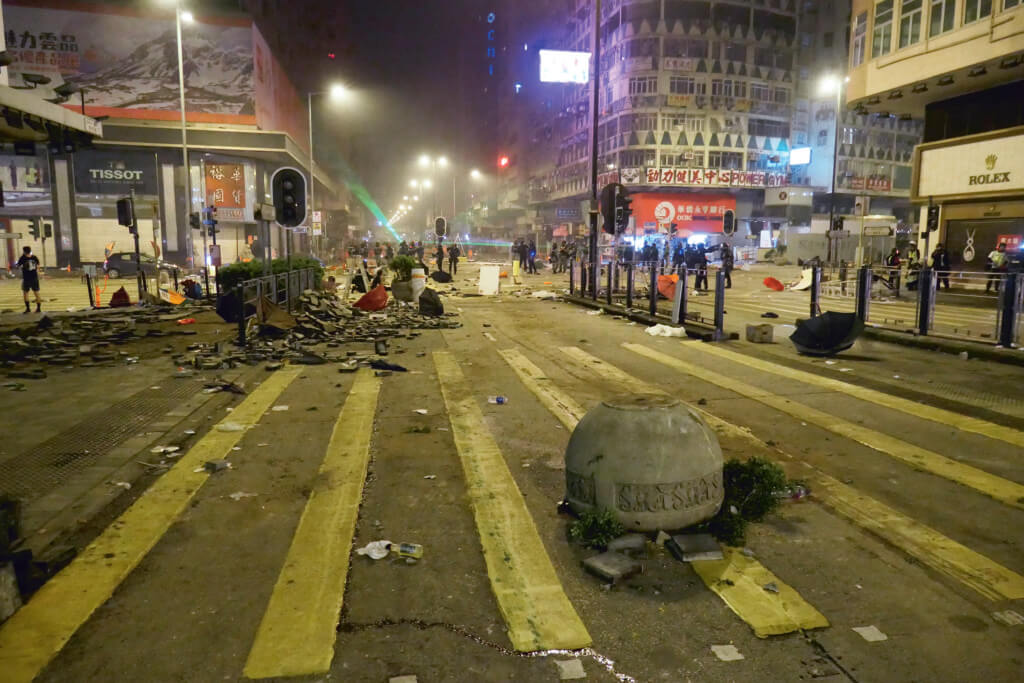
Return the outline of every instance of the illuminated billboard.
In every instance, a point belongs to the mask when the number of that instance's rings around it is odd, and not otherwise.
[[[790,166],[805,165],[809,164],[811,161],[811,147],[799,147],[791,149],[789,160]]]
[[[591,54],[587,52],[577,52],[550,50],[540,50],[540,82],[561,83],[588,83],[590,78],[590,62]]]

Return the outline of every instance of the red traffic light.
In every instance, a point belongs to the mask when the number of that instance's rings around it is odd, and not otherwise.
[[[500,168],[504,168],[508,167],[510,163],[510,158],[506,155],[502,155],[498,161],[498,165]]]

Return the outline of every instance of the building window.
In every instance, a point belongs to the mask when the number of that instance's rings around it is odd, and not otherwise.
[[[923,0],[901,0],[900,11],[900,24],[899,47],[902,48],[915,44],[920,41],[921,35],[921,28],[923,12]],[[956,0],[951,0],[951,3]]]
[[[1017,6],[1020,2],[1020,0],[1003,0],[1003,11],[1008,10]]]
[[[673,131],[684,130],[687,132],[703,132],[705,128],[705,118],[702,116],[698,116],[683,114],[663,114],[663,123],[666,130]]]
[[[992,0],[965,0],[964,21],[965,24],[973,22],[990,15],[992,7]]]
[[[853,30],[853,40],[852,61],[854,67],[858,66],[863,63],[865,57],[867,21],[867,13],[863,12],[855,18]]]
[[[657,91],[657,77],[651,76],[647,77],[634,77],[629,79],[629,95],[655,94]]]
[[[698,81],[691,77],[683,77],[671,76],[669,83],[669,92],[673,94],[690,95],[696,94],[701,95],[706,94],[706,83],[703,81]]]
[[[893,14],[893,0],[884,0],[875,4],[874,29],[872,40],[872,59],[889,53],[891,49]]]
[[[955,11],[955,0],[931,0],[930,9],[930,14],[929,37],[933,37],[951,30],[953,26]]]
[[[708,167],[712,168],[738,170],[742,168],[743,160],[743,154],[738,152],[730,152],[710,151],[708,154]]]
[[[782,121],[778,121],[767,119],[750,118],[748,121],[748,135],[789,138],[790,134],[789,123]]]
[[[770,102],[772,98],[771,88],[767,84],[761,83],[751,83],[750,88],[750,95],[751,99],[761,101]]]
[[[754,60],[755,64],[759,66],[772,67],[774,63],[774,51],[770,48],[763,48],[759,47],[755,49],[755,58]]]
[[[785,88],[778,88],[778,87],[774,89],[774,102],[781,104],[789,104],[789,90]]]
[[[741,62],[746,62],[746,45],[741,43],[723,43],[723,59]]]
[[[707,58],[709,48],[707,40],[695,38],[665,38],[663,42],[663,54],[665,57],[698,58]]]

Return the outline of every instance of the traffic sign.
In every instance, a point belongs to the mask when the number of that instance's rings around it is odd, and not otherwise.
[[[864,228],[864,236],[888,236],[892,234],[892,229],[888,226],[870,226]]]
[[[8,232],[0,232],[0,239],[22,239],[22,233]]]
[[[312,221],[315,223],[322,223],[322,211],[317,210],[312,212]]]

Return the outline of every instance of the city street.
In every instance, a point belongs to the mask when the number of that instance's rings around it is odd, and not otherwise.
[[[764,681],[769,680],[948,681],[1017,679],[1024,660],[1024,551],[1018,531],[1024,523],[1024,404],[1018,392],[1024,369],[863,340],[830,361],[799,356],[784,337],[769,345],[650,337],[643,326],[559,301],[537,300],[530,292],[564,287],[549,275],[526,276],[523,289],[505,283],[499,297],[474,297],[477,266],[464,263],[443,303],[462,327],[393,339],[388,359],[409,372],[339,372],[337,363],[266,370],[264,363],[180,379],[170,358],[195,342],[231,342],[236,329],[210,312],[197,313],[194,336],[141,337],[122,348],[139,362],[55,369],[2,396],[7,434],[0,452],[0,484],[23,493],[25,533],[37,548],[57,540],[78,546],[79,554],[0,629],[0,670],[5,681],[306,679],[374,682],[409,674],[421,681],[558,681],[561,662],[576,659],[593,681]],[[580,567],[593,552],[569,540],[571,516],[556,509],[565,494],[564,448],[585,411],[623,392],[668,393],[698,410],[718,436],[725,458],[767,457],[812,491],[751,528],[744,548],[728,552],[724,561],[681,563],[651,541],[642,554],[643,573],[611,586]],[[354,550],[379,539],[423,545],[423,557],[372,559]],[[202,380],[217,376],[241,384],[246,394],[204,393]],[[70,468],[59,456],[85,447],[98,447]],[[338,350],[373,354],[370,343],[345,343]],[[228,459],[231,468],[208,474],[204,461]],[[151,448],[172,443],[181,451],[165,458]],[[6,314],[2,325],[25,324]]]

